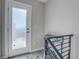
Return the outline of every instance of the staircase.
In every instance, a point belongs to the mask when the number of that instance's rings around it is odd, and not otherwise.
[[[66,35],[56,36],[50,35],[46,35],[45,40],[45,59],[70,59],[71,47],[71,39],[73,35],[74,34],[69,34],[71,35]]]

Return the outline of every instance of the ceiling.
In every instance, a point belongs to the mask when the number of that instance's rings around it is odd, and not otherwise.
[[[44,3],[45,3],[49,0],[37,0]]]

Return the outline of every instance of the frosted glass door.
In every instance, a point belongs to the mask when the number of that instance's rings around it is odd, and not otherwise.
[[[26,43],[26,26],[27,14],[27,10],[26,9],[22,9],[13,7],[12,10],[12,49],[16,49],[25,48],[27,46]]]
[[[21,54],[27,53],[27,52],[31,51],[31,6],[29,5],[17,2],[15,2],[11,4],[9,8],[9,56],[15,56]]]

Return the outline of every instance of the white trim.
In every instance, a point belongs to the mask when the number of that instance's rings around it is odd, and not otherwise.
[[[42,46],[42,48],[35,49],[30,52],[31,53],[42,52],[44,52],[43,59],[45,59],[45,50]]]
[[[29,52],[23,54],[29,54],[37,52],[45,51],[45,49],[43,48],[40,48],[32,50]],[[2,55],[1,59],[7,59],[7,57],[3,56]],[[45,53],[44,56],[45,58]]]
[[[23,5],[25,9],[26,7],[29,8],[29,7],[32,8],[32,6],[28,4],[23,3],[15,1],[11,1],[13,2],[8,2],[14,5],[14,4],[17,5],[15,4],[20,5],[22,5],[18,7],[23,7]]]
[[[8,44],[7,31],[7,25],[6,27],[7,23],[8,15],[7,16],[8,12],[8,0],[2,0],[2,17],[3,15],[2,20],[2,56],[8,58]]]
[[[44,51],[46,49],[42,48],[37,48],[39,49],[35,49],[30,52],[30,53],[40,51]]]

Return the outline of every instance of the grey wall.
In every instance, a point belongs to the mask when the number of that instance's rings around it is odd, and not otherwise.
[[[78,54],[79,56],[79,0],[49,0],[47,4],[46,2],[45,11],[45,33],[51,33],[49,32],[54,33],[67,34],[71,33],[74,34],[74,38],[72,40],[72,50],[71,57],[72,55],[71,59],[79,59]]]
[[[0,1],[0,57],[1,55],[1,0]]]
[[[44,28],[44,5],[43,4],[38,2],[35,0],[15,0],[21,2],[32,5],[32,50],[43,48],[43,41],[44,43],[43,38],[43,34],[44,30],[43,32]]]

